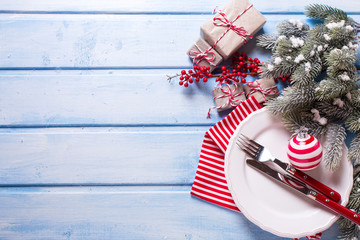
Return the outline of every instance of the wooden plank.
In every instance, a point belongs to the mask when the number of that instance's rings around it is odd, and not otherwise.
[[[118,0],[105,0],[101,1],[95,0],[87,0],[69,1],[59,0],[55,1],[37,0],[26,1],[20,0],[2,0],[0,3],[0,9],[3,11],[25,11],[29,12],[33,11],[38,12],[85,12],[108,13],[122,13],[127,12],[138,13],[151,13],[155,12],[160,13],[179,13],[183,12],[190,13],[200,13],[198,12],[207,13],[212,12],[215,7],[218,6],[222,7],[229,1],[225,0],[201,0],[193,1],[189,0],[181,1],[168,1],[162,0],[144,1],[140,0],[126,1],[119,2]],[[314,3],[314,1],[309,0],[299,1],[293,1],[284,3],[280,2],[276,3],[266,0],[253,0],[252,2],[260,11],[267,12],[295,12],[302,13],[304,10],[304,6]],[[315,2],[332,6],[340,8],[348,12],[358,11],[360,4],[358,1],[348,1],[348,5],[337,0],[319,0]]]
[[[210,126],[224,117],[225,113],[218,114],[216,110],[212,110],[212,118],[207,120],[207,112],[214,104],[212,97],[212,90],[215,84],[211,82],[194,85],[188,88],[180,87],[175,81],[169,83],[166,76],[180,72],[179,68],[166,70],[130,70],[86,71],[37,71],[33,73],[26,71],[19,71],[3,72],[0,76],[0,126],[55,126],[64,125],[68,126],[127,125],[159,125],[163,124],[168,125],[200,124]]]
[[[189,187],[152,187],[148,188],[136,187],[126,188],[122,187],[102,188],[97,187],[75,188],[0,188],[0,239],[20,239],[24,240],[35,239],[95,239],[145,239],[149,240],[168,239],[225,239],[229,240],[236,239],[259,240],[257,239],[278,240],[283,239],[264,231],[249,221],[241,214],[215,206],[189,196]],[[335,239],[338,233],[336,225],[325,231],[322,239],[326,240]]]
[[[0,129],[0,146],[1,152],[0,185],[4,186],[9,185],[102,185],[147,185],[151,184],[160,185],[191,185],[194,179],[203,137],[207,127],[179,127],[117,128],[82,128],[38,129]]]
[[[101,15],[33,14],[0,14],[0,21],[0,69],[17,69],[21,68],[30,69],[37,68],[42,69],[55,68],[134,68],[138,69],[147,68],[189,68],[193,65],[186,53],[188,49],[199,36],[199,28],[211,15]],[[268,21],[261,32],[275,32],[277,23],[282,20],[292,18],[305,20],[305,16],[293,15],[266,15]],[[255,46],[255,40],[252,40],[242,49],[261,59],[269,57],[269,53]],[[353,15],[355,20],[359,20],[359,15]]]

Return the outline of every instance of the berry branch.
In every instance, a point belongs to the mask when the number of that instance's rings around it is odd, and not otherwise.
[[[257,76],[261,73],[260,68],[262,65],[258,58],[251,59],[253,58],[247,56],[245,52],[240,53],[242,54],[236,53],[232,59],[232,69],[225,66],[221,66],[221,73],[217,74],[211,74],[209,66],[195,66],[191,69],[187,71],[182,69],[181,72],[173,76],[167,76],[169,81],[175,78],[179,78],[179,85],[186,87],[195,82],[201,82],[199,81],[207,82],[209,78],[216,78],[215,82],[226,83],[237,83],[239,82],[246,83],[246,76]],[[284,81],[289,80],[289,77],[283,76],[278,77]]]

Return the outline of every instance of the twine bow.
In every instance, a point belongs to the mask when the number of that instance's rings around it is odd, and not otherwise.
[[[222,95],[216,96],[213,98],[214,100],[222,98],[227,98],[227,101],[223,104],[221,106],[217,106],[210,108],[209,109],[207,118],[210,118],[210,113],[211,109],[220,109],[230,104],[233,108],[234,107],[241,103],[242,101],[241,99],[237,99],[235,98],[243,94],[245,92],[240,92],[236,93],[238,88],[237,84],[234,84],[234,89],[232,90],[230,85],[228,84],[226,84],[226,86],[222,88],[220,88],[223,93]]]
[[[258,91],[259,92],[263,95],[265,101],[267,100],[266,97],[266,95],[274,95],[279,93],[279,92],[276,85],[273,86],[268,88],[262,88],[260,83],[257,79],[256,81],[248,83],[248,85],[250,88],[251,89],[249,93],[247,93],[247,97],[252,94]]]
[[[254,5],[251,4],[241,13],[233,20],[231,21],[227,18],[226,14],[220,10],[219,13],[220,16],[216,17],[213,18],[213,24],[217,26],[220,26],[227,27],[227,29],[223,34],[216,42],[214,45],[216,45],[221,39],[228,31],[232,30],[244,39],[245,43],[247,41],[246,37],[253,38],[244,27],[239,27],[233,24],[241,16],[249,9]]]
[[[194,65],[198,65],[202,60],[206,60],[210,65],[215,66],[217,65],[215,64],[214,63],[215,57],[215,53],[210,51],[213,48],[210,48],[202,52],[201,51],[200,47],[195,43],[194,46],[200,51],[190,50],[189,52],[189,56],[193,59],[193,63]]]

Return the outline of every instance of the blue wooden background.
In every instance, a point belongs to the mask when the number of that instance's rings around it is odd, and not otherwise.
[[[199,36],[199,26],[211,16],[212,9],[226,5],[227,0],[86,0],[1,0],[0,5],[0,239],[196,239],[281,239],[263,231],[240,214],[212,205],[190,196],[189,192],[194,178],[203,135],[205,131],[224,116],[214,112],[211,119],[206,118],[207,111],[213,104],[211,93],[214,83],[194,85],[187,89],[180,87],[174,82],[168,83],[166,76],[192,67],[186,51]],[[253,0],[253,4],[266,16],[267,22],[261,32],[274,32],[279,21],[292,18],[308,21],[303,13],[304,6],[315,1]],[[356,20],[360,20],[360,2],[355,0],[323,0],[316,3],[325,3],[344,9]],[[251,56],[266,60],[270,55],[250,41],[243,49]],[[323,239],[335,239],[338,233],[337,225],[324,232]]]

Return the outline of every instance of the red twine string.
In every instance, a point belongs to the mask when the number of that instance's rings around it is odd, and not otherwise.
[[[239,99],[234,99],[237,97],[243,94],[244,92],[235,93],[237,92],[238,87],[235,83],[234,85],[235,87],[232,91],[229,84],[226,84],[226,86],[222,88],[220,88],[221,90],[224,94],[222,95],[216,96],[213,98],[214,100],[222,98],[228,98],[226,102],[222,105],[221,106],[217,106],[210,108],[209,109],[208,113],[207,118],[210,118],[210,115],[211,109],[220,109],[228,105],[229,104],[233,107],[237,106],[239,104],[243,101]],[[226,89],[223,89],[227,87],[227,91]]]
[[[211,52],[211,51],[226,34],[231,30],[235,32],[243,38],[245,42],[247,41],[246,37],[253,38],[253,36],[249,35],[247,31],[242,27],[238,27],[233,24],[233,23],[249,9],[254,5],[251,4],[241,13],[232,21],[228,20],[225,13],[220,10],[219,11],[220,17],[214,17],[213,20],[213,24],[217,26],[228,27],[225,31],[214,44],[204,51],[202,53],[200,49],[195,43],[196,48],[199,49],[199,52],[191,50],[189,53],[190,57],[193,58],[193,63],[194,65],[198,65],[200,61],[204,60],[208,61],[211,65],[216,67],[216,64],[214,64],[215,57],[215,53]]]
[[[247,97],[252,94],[258,91],[263,95],[265,101],[267,100],[266,97],[266,95],[274,95],[279,93],[279,92],[276,85],[275,85],[272,87],[266,88],[262,88],[260,82],[257,80],[253,82],[249,82],[248,85],[250,87],[251,91],[246,95]]]
[[[217,65],[215,63],[214,65],[215,53],[211,52],[211,48],[208,49],[202,52],[201,51],[200,47],[195,43],[195,47],[199,50],[199,52],[192,50],[189,51],[189,56],[194,59],[193,60],[194,65],[198,65],[202,60],[204,60],[208,61],[210,65],[215,66]]]
[[[251,4],[241,13],[233,20],[232,21],[228,20],[226,14],[220,10],[219,11],[220,16],[218,17],[214,17],[213,20],[213,24],[217,26],[220,26],[227,27],[227,29],[219,38],[214,44],[212,47],[215,47],[222,38],[231,30],[232,30],[244,39],[245,43],[247,41],[246,37],[253,38],[245,29],[244,27],[237,27],[236,25],[232,24],[243,15],[246,11],[252,7],[254,6]]]

